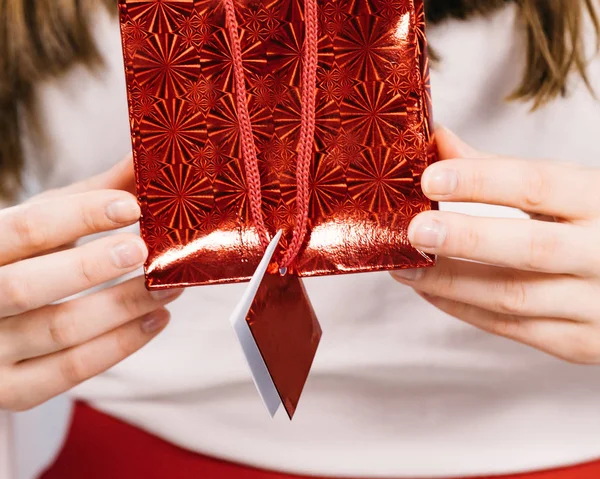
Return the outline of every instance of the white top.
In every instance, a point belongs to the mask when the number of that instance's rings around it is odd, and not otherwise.
[[[420,299],[412,290],[393,281],[387,273],[313,279],[305,281],[325,334],[294,421],[290,423],[282,413],[272,421],[260,402],[227,319],[245,285],[192,288],[171,307],[173,322],[165,332],[145,349],[107,373],[79,387],[74,393],[101,409],[188,449],[257,466],[298,473],[346,476],[435,477],[505,473],[562,466],[600,457],[600,368],[573,366],[521,345],[479,331],[441,313]],[[597,140],[600,107],[575,77],[572,95],[530,115],[527,105],[503,102],[520,77],[523,65],[523,40],[514,28],[514,8],[508,7],[492,17],[430,29],[430,40],[444,60],[432,73],[435,118],[478,147],[497,153],[580,162],[600,166],[600,144]],[[98,16],[98,37],[107,60],[106,69],[96,77],[79,70],[41,90],[42,106],[56,150],[43,154],[59,161],[41,186],[50,188],[106,169],[130,149],[124,79],[117,22]],[[514,216],[520,214],[504,208],[456,205],[451,208],[476,214]],[[600,59],[591,66],[592,84],[600,85]]]

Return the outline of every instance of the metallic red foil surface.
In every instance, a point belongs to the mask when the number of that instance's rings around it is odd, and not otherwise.
[[[295,412],[303,389],[308,376],[322,335],[322,331],[301,279],[297,276],[290,274],[282,276],[278,274],[266,274],[255,297],[246,320],[286,411],[291,420]]]
[[[247,189],[241,155],[229,40],[225,28],[224,10],[218,0],[119,0],[139,201],[142,207],[141,233],[151,251],[146,265],[147,287],[160,288],[244,281],[251,277],[264,252],[248,211]],[[319,0],[320,51],[315,152],[310,181],[311,195],[308,233],[294,269],[300,277],[432,266],[434,259],[414,249],[407,240],[407,225],[416,214],[434,207],[419,189],[422,172],[436,157],[432,127],[423,0]],[[301,107],[300,78],[304,29],[301,0],[243,0],[237,4],[250,109],[261,169],[263,211],[271,233],[284,229],[283,248],[294,227],[296,187],[295,167]]]

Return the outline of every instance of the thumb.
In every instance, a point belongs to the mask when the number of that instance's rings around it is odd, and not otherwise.
[[[123,190],[131,193],[135,193],[135,180],[133,159],[131,153],[121,161],[107,171],[101,174],[84,181],[82,187],[87,191],[91,190],[106,189]]]
[[[444,127],[438,126],[435,133],[440,159],[443,160],[458,158],[478,158],[491,156],[477,150],[465,142],[450,130]]]
[[[108,170],[100,174],[87,179],[59,189],[49,190],[30,199],[28,202],[35,202],[61,196],[78,194],[101,189],[112,190],[120,190],[135,194],[135,182],[134,169],[132,155],[128,154],[124,159]]]

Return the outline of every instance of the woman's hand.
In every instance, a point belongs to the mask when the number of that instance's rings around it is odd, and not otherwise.
[[[125,227],[139,221],[140,211],[134,196],[122,189],[131,187],[133,175],[130,160],[126,160],[107,173],[64,189],[49,192],[22,205],[0,211],[0,356],[0,409],[23,410],[37,405],[106,370],[142,347],[164,328],[168,321],[168,312],[162,307],[177,297],[181,291],[168,291],[150,294],[140,278],[85,296],[53,304],[135,270],[145,262],[147,251],[141,239],[132,234],[114,234],[73,249],[60,248],[84,236]]]
[[[439,265],[429,270],[411,270],[392,273],[398,280],[413,287],[436,307],[483,330],[521,342],[572,362],[590,364],[600,364],[600,171],[576,166],[498,157],[480,153],[467,146],[447,130],[439,130],[438,139],[442,160],[428,168],[423,178],[423,190],[430,199],[441,202],[473,202],[515,207],[531,214],[532,219],[489,219],[435,211],[420,214],[411,224],[408,235],[413,245],[423,251],[439,255]]]

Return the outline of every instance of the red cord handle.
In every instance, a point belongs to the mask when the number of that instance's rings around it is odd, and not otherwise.
[[[305,42],[303,56],[302,79],[302,108],[296,172],[297,193],[296,198],[296,219],[291,241],[283,256],[280,266],[284,271],[294,262],[302,246],[307,230],[310,194],[309,185],[310,168],[312,163],[316,117],[317,72],[318,64],[318,11],[317,0],[304,0],[305,18]],[[227,28],[231,43],[236,98],[240,127],[241,147],[248,186],[250,211],[264,249],[269,245],[268,232],[263,218],[261,183],[256,145],[248,105],[245,75],[234,0],[224,0]]]

